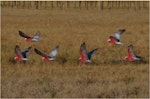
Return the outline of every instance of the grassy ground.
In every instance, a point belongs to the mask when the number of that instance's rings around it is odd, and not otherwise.
[[[1,59],[1,94],[3,98],[14,97],[19,97],[34,98],[39,97],[48,98],[52,97],[65,98],[69,97],[72,98],[94,97],[95,98],[101,97],[130,98],[145,98],[149,97],[149,10],[132,11],[134,10],[105,10],[103,11],[93,10],[36,10],[16,9],[2,8],[1,11]],[[83,64],[78,61],[80,56],[79,51],[80,44],[85,41],[87,46],[87,50],[89,51],[94,48],[99,47],[99,49],[96,53],[92,58],[95,63],[87,65]],[[15,45],[19,45],[22,50],[28,47],[28,46],[32,46],[33,48],[28,55],[29,60],[26,64],[18,63],[13,63],[13,58],[15,57],[14,50]],[[56,57],[56,61],[52,62],[43,62],[40,56],[36,54],[33,49],[37,48],[44,52],[48,54],[58,43],[60,45],[60,49],[58,54]],[[144,63],[137,62],[133,63],[127,62],[123,60],[127,53],[127,47],[129,44],[133,44],[136,53],[144,58]],[[121,37],[121,41],[127,45],[125,46],[112,46],[106,42],[109,36],[118,29],[126,29],[126,31]],[[40,30],[41,34],[41,38],[42,42],[36,43],[29,43],[25,42],[23,38],[18,35],[18,30],[22,31],[29,35],[33,35]]]

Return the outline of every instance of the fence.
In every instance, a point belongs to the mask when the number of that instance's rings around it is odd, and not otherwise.
[[[72,9],[70,8],[77,9],[98,9],[102,10],[107,9],[131,9],[138,10],[145,9],[149,9],[149,1],[1,1],[1,7],[5,7],[18,8],[27,8],[32,9],[30,8],[37,9]]]

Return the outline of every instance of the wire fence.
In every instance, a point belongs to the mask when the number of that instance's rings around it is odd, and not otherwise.
[[[1,1],[1,7],[19,8],[32,9],[82,9],[80,10],[85,9],[97,9],[101,10],[108,9],[131,9],[138,10],[145,9],[149,9],[149,1]]]

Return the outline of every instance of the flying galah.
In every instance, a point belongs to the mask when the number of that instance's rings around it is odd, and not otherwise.
[[[31,37],[27,35],[21,31],[19,31],[19,35],[24,38],[26,38],[24,39],[28,42],[39,42],[40,40],[39,41],[40,36],[40,32],[38,32],[32,37]]]
[[[59,45],[58,45],[49,53],[51,54],[47,55],[43,53],[37,49],[36,48],[34,49],[35,53],[40,54],[38,55],[42,56],[42,59],[45,61],[51,61],[55,60],[55,56],[57,55],[59,47]]]
[[[124,33],[122,32],[125,32],[125,29],[120,30],[116,31],[112,36],[108,37],[110,38],[106,41],[112,44],[123,45],[125,45],[121,42],[120,41],[120,35]]]
[[[26,48],[22,53],[20,49],[20,48],[17,44],[15,47],[15,51],[16,57],[14,59],[17,61],[24,61],[29,60],[27,57],[27,55],[32,47],[30,47]]]
[[[80,47],[80,53],[81,57],[78,59],[83,63],[91,63],[91,58],[93,55],[98,49],[99,48],[94,49],[91,51],[87,53],[86,49],[86,45],[85,42],[83,42]]]
[[[137,56],[133,50],[133,45],[129,45],[128,48],[128,57],[127,55],[124,59],[127,61],[139,61],[143,59],[139,56]]]

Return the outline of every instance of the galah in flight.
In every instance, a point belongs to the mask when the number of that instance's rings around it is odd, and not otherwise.
[[[93,55],[98,49],[99,48],[94,49],[91,51],[87,53],[86,49],[86,45],[85,42],[83,42],[80,47],[80,53],[81,57],[79,58],[80,62],[85,63],[91,63],[91,61],[92,63],[91,58]]]
[[[17,44],[15,47],[15,51],[16,57],[14,59],[17,61],[25,61],[29,60],[27,57],[27,55],[32,47],[30,47],[26,48],[23,52],[21,52],[20,48]]]
[[[27,35],[21,31],[19,31],[19,35],[24,38],[27,42],[39,42],[40,40],[39,41],[40,36],[40,32],[38,32],[32,37],[31,37]]]
[[[127,61],[139,61],[143,59],[139,56],[137,56],[133,50],[133,45],[129,45],[128,48],[128,57],[127,55],[124,59]]]
[[[37,49],[36,48],[34,49],[35,53],[40,54],[38,55],[42,56],[42,59],[45,61],[54,61],[55,59],[56,54],[57,55],[59,47],[59,45],[58,45],[49,53],[51,54],[47,55],[43,53]]]
[[[125,45],[121,42],[120,41],[120,35],[124,33],[125,31],[125,29],[121,29],[121,30],[116,31],[112,36],[111,35],[107,41],[108,43],[120,45]]]

